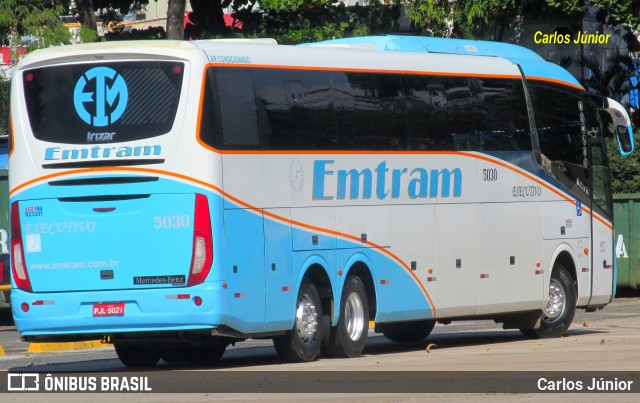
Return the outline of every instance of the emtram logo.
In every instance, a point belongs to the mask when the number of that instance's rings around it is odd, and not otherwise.
[[[90,125],[98,127],[103,127],[112,124],[122,116],[126,108],[128,100],[128,90],[127,85],[123,77],[116,71],[107,67],[94,67],[83,74],[77,81],[74,91],[74,107],[79,117],[85,122]]]

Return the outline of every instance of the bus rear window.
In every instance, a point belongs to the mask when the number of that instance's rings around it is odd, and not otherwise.
[[[25,97],[29,120],[34,137],[43,141],[72,144],[82,144],[124,142],[159,136],[171,131],[179,101],[184,67],[184,63],[170,62],[137,61],[99,64],[66,65],[27,70],[23,74]]]

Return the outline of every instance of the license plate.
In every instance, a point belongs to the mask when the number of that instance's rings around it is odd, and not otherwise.
[[[93,305],[93,317],[112,316],[123,316],[125,309],[125,303],[97,303]]]

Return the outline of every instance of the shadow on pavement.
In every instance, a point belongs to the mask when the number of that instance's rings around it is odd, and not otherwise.
[[[200,369],[236,369],[259,366],[278,366],[283,364],[272,345],[268,345],[261,346],[240,348],[229,348],[221,360],[214,364],[201,365],[179,364],[168,364],[161,360],[156,367],[136,369],[124,367],[118,359],[87,360],[87,356],[83,355],[78,361],[63,363],[25,366],[10,368],[9,372],[115,372],[156,371]],[[422,342],[401,344],[392,342],[382,335],[370,335],[363,355],[368,356],[423,351],[431,344],[436,344],[438,350],[460,347],[480,346],[496,344],[513,343],[530,340],[516,330],[485,330],[481,331],[442,333],[433,334]],[[565,337],[578,336],[608,332],[591,329],[577,329],[568,331]]]

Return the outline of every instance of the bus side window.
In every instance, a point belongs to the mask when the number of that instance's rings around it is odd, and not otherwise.
[[[338,131],[339,148],[347,150],[401,150],[406,149],[406,118],[401,79],[399,75],[383,74],[340,72],[333,72],[331,76]]]
[[[532,148],[529,123],[523,85],[520,80],[489,79],[474,78],[470,80],[474,107],[474,113],[475,129],[478,134],[478,150],[491,151],[530,151]]]
[[[572,93],[566,90],[553,88],[537,84],[530,85],[534,113],[541,153],[550,161],[551,174],[555,176],[573,190],[591,196],[589,172],[590,162],[588,156],[588,139],[602,136],[596,108],[577,94]]]
[[[331,88],[328,72],[319,71],[308,71],[264,69],[256,69],[252,71],[256,94],[258,111],[258,118],[263,144],[262,148],[278,150],[296,150],[337,149],[337,138],[333,104],[330,96]]]
[[[407,118],[411,150],[438,151],[457,150],[464,142],[463,149],[475,146],[469,144],[469,136],[473,131],[473,123],[470,113],[471,102],[467,78],[448,78],[428,76],[418,76],[406,75],[404,80],[407,108]],[[471,142],[475,144],[475,139]]]
[[[202,106],[200,128],[200,139],[209,145],[221,149],[256,149],[260,147],[260,133],[258,127],[258,119],[251,74],[233,69],[209,69],[205,85],[204,101]]]

